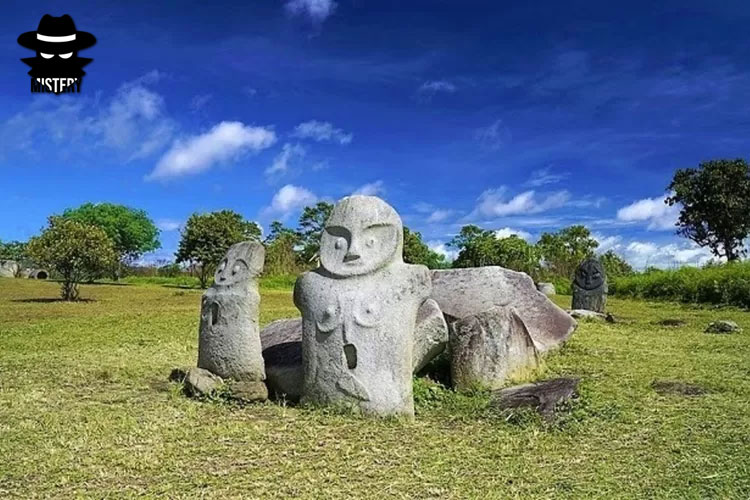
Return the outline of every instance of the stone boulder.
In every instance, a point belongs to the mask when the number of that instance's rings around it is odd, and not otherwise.
[[[49,277],[49,272],[43,269],[33,269],[29,274],[28,278],[30,279],[47,280]]]
[[[512,307],[495,306],[483,312],[463,317],[451,323],[450,332],[451,374],[454,387],[458,390],[468,390],[478,386],[496,389],[503,386],[509,379],[523,377],[538,368],[540,357],[524,323]]]
[[[497,266],[432,271],[433,292],[432,297],[439,305],[449,323],[458,319],[483,312],[495,306],[509,306],[514,308],[526,327],[538,351],[544,352],[559,346],[573,333],[577,325],[574,319],[537,290],[531,278],[524,273],[513,271]]]
[[[537,290],[544,294],[546,296],[552,296],[556,295],[556,291],[554,283],[545,282],[541,282],[537,284]]]
[[[552,418],[558,405],[564,403],[578,395],[577,389],[580,382],[580,378],[559,378],[536,383],[525,384],[504,389],[494,392],[491,397],[491,406],[502,410],[529,407],[535,409],[543,416],[548,419]]]
[[[418,372],[444,351],[449,339],[448,327],[443,314],[437,303],[433,299],[428,299],[420,306],[417,316],[417,324],[415,329],[413,357],[413,369],[416,374]]]
[[[0,277],[13,278],[18,274],[19,270],[19,265],[16,261],[10,260],[0,260]]]
[[[732,333],[741,332],[742,330],[736,322],[732,321],[724,320],[717,321],[711,322],[708,326],[705,331],[706,333],[721,334],[730,334]]]
[[[572,317],[578,320],[602,321],[606,321],[607,315],[593,311],[584,309],[574,309],[568,312]]]
[[[228,388],[231,399],[243,403],[261,402],[268,399],[268,392],[266,384],[261,381],[248,381],[244,380],[240,381],[232,380],[228,382]]]

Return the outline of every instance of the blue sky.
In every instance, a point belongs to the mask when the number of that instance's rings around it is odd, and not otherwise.
[[[673,171],[713,158],[746,156],[750,97],[750,5],[741,1],[569,2],[302,0],[239,2],[206,1],[106,3],[105,2],[4,2],[0,92],[0,240],[26,239],[40,231],[49,215],[88,201],[110,201],[145,209],[162,228],[163,249],[151,258],[170,257],[177,245],[180,224],[193,212],[229,208],[265,225],[277,218],[294,227],[302,207],[319,199],[335,200],[356,191],[382,196],[438,251],[467,222],[534,240],[543,232],[582,222],[594,232],[605,250],[613,247],[638,267],[701,262],[709,255],[673,233],[674,212],[661,203]],[[80,30],[92,32],[99,42],[80,56],[92,58],[81,94],[69,96],[31,95],[23,58],[34,54],[15,43],[19,33],[34,30],[43,14],[71,14]]]

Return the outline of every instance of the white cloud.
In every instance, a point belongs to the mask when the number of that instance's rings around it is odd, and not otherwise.
[[[702,248],[694,244],[658,244],[651,242],[633,241],[620,250],[627,261],[637,269],[642,269],[648,267],[669,268],[687,265],[703,265],[714,256],[707,248]]]
[[[456,259],[458,255],[458,251],[448,246],[444,243],[440,241],[427,241],[427,246],[432,250],[437,253],[443,255],[447,261],[452,261]]]
[[[266,175],[282,174],[288,171],[291,162],[296,158],[300,158],[305,156],[306,150],[302,145],[287,143],[282,148],[282,150],[275,158],[271,166],[265,170]]]
[[[66,96],[45,96],[32,102],[29,107],[10,118],[0,129],[0,150],[22,149],[33,153],[48,143],[54,144],[58,155],[74,154],[78,158],[89,149],[105,148],[123,155],[124,162],[147,157],[166,147],[178,126],[167,114],[163,97],[148,87],[163,78],[163,74],[153,71],[141,77],[121,85],[109,100],[101,103],[95,98],[70,98]]]
[[[553,173],[550,167],[546,167],[532,172],[530,178],[523,184],[532,187],[539,187],[545,185],[558,183],[570,176],[569,172],[559,172]]]
[[[328,141],[337,142],[342,145],[350,144],[353,139],[353,134],[349,133],[345,133],[342,129],[335,128],[330,122],[323,122],[314,120],[298,124],[290,136],[302,139],[311,139],[320,142]]]
[[[500,118],[490,125],[479,129],[475,132],[475,136],[482,147],[491,150],[499,150],[510,142],[511,138],[511,134],[509,129]]]
[[[495,231],[496,238],[500,239],[507,238],[514,235],[524,240],[529,241],[531,238],[531,233],[521,230],[517,230],[509,227],[505,227]]]
[[[287,184],[280,189],[273,197],[270,205],[263,210],[263,214],[267,216],[277,216],[283,219],[287,218],[293,211],[298,210],[308,205],[315,203],[318,199],[316,195],[307,189],[302,187]]]
[[[337,6],[336,2],[332,0],[288,0],[285,5],[286,10],[290,15],[306,16],[314,23],[319,24],[326,20],[335,10]]]
[[[525,191],[506,201],[506,196],[507,188],[503,187],[497,189],[492,189],[484,191],[479,197],[477,206],[474,213],[492,217],[500,217],[521,214],[534,214],[561,207],[565,205],[570,198],[570,193],[564,190],[547,194],[539,197],[533,190]]]
[[[352,194],[357,195],[376,196],[376,195],[384,193],[385,190],[383,180],[377,180],[377,181],[370,183],[364,185],[355,190]]]
[[[438,209],[433,211],[427,219],[427,223],[437,223],[442,222],[449,218],[450,216],[454,214],[454,211],[449,209]]]
[[[647,221],[649,230],[667,230],[674,229],[679,215],[680,209],[679,205],[668,206],[665,202],[665,197],[659,198],[647,198],[639,200],[618,210],[617,215],[617,220],[625,222]]]
[[[193,112],[201,111],[212,99],[214,97],[210,94],[201,94],[193,97],[190,103],[190,107]]]
[[[596,249],[597,253],[603,254],[610,250],[618,251],[621,247],[620,243],[622,239],[621,236],[617,235],[606,236],[598,233],[593,233],[592,237],[598,241],[599,245]]]
[[[216,164],[223,163],[236,159],[248,152],[256,152],[270,147],[276,140],[275,132],[269,128],[262,127],[248,126],[240,122],[225,122],[216,125],[206,133],[175,141],[170,150],[165,153],[157,164],[153,172],[147,176],[147,180],[165,179],[198,173],[209,169]]]
[[[161,231],[169,232],[178,230],[182,226],[182,222],[176,220],[170,219],[160,219],[156,221],[156,225]]]
[[[433,81],[426,81],[419,87],[418,92],[420,93],[433,95],[439,92],[452,93],[457,91],[456,85],[448,81],[444,80],[437,80]]]

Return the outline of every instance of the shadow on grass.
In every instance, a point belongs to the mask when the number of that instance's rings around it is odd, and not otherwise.
[[[14,299],[10,302],[23,303],[63,303],[67,302],[72,303],[92,303],[97,301],[93,299],[82,298],[75,301],[66,301],[61,298],[32,298],[28,299]]]

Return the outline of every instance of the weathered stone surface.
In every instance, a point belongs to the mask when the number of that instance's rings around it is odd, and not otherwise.
[[[192,367],[188,371],[184,379],[184,388],[186,395],[194,397],[209,397],[215,394],[215,393],[224,386],[222,378],[202,368]]]
[[[509,379],[526,376],[539,366],[539,355],[525,325],[512,307],[496,306],[486,311],[473,315],[464,317],[451,323],[450,329],[451,376],[455,389],[460,390],[468,390],[478,386],[496,389],[503,386]]]
[[[601,313],[605,313],[608,289],[606,274],[603,265],[597,260],[592,258],[586,260],[580,264],[576,271],[572,287],[573,292],[572,305],[572,309],[582,309],[589,310]]]
[[[30,279],[34,279],[45,280],[49,278],[49,273],[47,270],[41,269],[33,269],[29,274],[28,278]]]
[[[302,318],[290,318],[275,321],[263,328],[260,333],[266,372],[266,382],[270,394],[296,402],[301,397],[303,380],[302,363]],[[448,342],[448,327],[437,303],[429,299],[423,303],[418,312],[414,336],[413,369],[415,374],[436,357],[443,352]]]
[[[20,270],[18,277],[26,279],[30,278],[32,271],[31,269],[27,268]]]
[[[0,277],[13,278],[18,274],[19,270],[19,266],[17,262],[12,260],[0,260]]]
[[[228,384],[229,394],[231,398],[240,402],[248,403],[264,401],[268,399],[268,392],[266,384],[261,381],[229,381]]]
[[[443,352],[449,340],[448,327],[443,314],[438,305],[434,300],[428,298],[420,307],[417,314],[417,319],[414,336],[413,369],[415,373],[419,371],[431,361]]]
[[[431,297],[438,303],[448,322],[485,311],[495,306],[512,306],[524,323],[538,351],[543,352],[557,347],[570,337],[576,326],[575,320],[536,289],[532,279],[524,273],[513,271],[497,266],[432,271],[433,292]]]
[[[556,295],[556,291],[554,283],[545,282],[541,282],[537,284],[537,290],[544,294],[546,296],[552,296]]]
[[[584,309],[575,309],[568,312],[572,317],[578,320],[601,321],[606,321],[607,315],[597,312]]]
[[[234,245],[229,249],[225,258],[217,268],[214,285],[204,293],[202,301],[199,340],[198,366],[227,379],[254,381],[261,381],[265,379],[265,373],[259,331],[259,313],[260,297],[258,290],[257,278],[262,271],[265,253],[262,243],[248,241]]]
[[[711,322],[708,326],[705,331],[706,333],[723,334],[729,334],[743,331],[736,322],[732,321],[724,320],[717,321]]]
[[[303,402],[349,406],[369,415],[396,415],[413,416],[412,378],[414,330],[419,307],[430,295],[430,277],[427,267],[403,264],[403,226],[397,212],[381,199],[369,196],[350,196],[339,201],[334,208],[321,237],[320,268],[304,274],[295,282],[294,301],[303,316]]]
[[[659,395],[665,395],[699,396],[710,392],[698,385],[676,380],[656,380],[652,382],[651,386]]]
[[[293,401],[298,401],[302,393],[303,376],[302,365],[302,318],[291,318],[274,321],[261,330],[260,335],[265,363],[266,381],[270,395]]]
[[[580,378],[559,378],[536,383],[525,384],[496,391],[491,397],[491,405],[499,409],[511,409],[525,407],[531,407],[547,418],[554,417],[556,406],[578,396],[577,388],[580,382]]]

